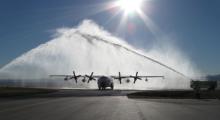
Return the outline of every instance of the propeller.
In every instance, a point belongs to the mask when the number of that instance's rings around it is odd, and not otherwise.
[[[122,81],[122,78],[126,78],[124,77],[122,77],[120,72],[119,71],[119,76],[114,78],[117,79],[118,79],[121,85]]]
[[[137,71],[135,76],[131,76],[129,77],[134,78],[134,85],[135,83],[138,79],[141,80],[141,79],[142,78],[138,77],[138,73]]]
[[[86,75],[84,76],[88,77],[88,83],[92,80],[96,80],[93,76],[93,72],[89,75],[91,76]]]
[[[73,76],[69,79],[73,79],[74,77],[76,84],[77,82],[79,77],[81,77],[81,75],[77,75],[76,76],[75,71],[73,71]]]

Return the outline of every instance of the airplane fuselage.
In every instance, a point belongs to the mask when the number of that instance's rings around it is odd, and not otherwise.
[[[107,88],[108,87],[110,87],[112,90],[114,87],[113,79],[110,77],[104,76],[100,76],[102,77],[98,78],[97,82],[99,90],[103,90]]]

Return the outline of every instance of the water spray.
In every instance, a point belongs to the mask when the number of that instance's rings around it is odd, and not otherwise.
[[[191,80],[191,78],[190,78],[184,74],[167,65],[163,64],[165,63],[159,62],[159,61],[149,57],[138,52],[131,49],[129,49],[129,48],[119,44],[111,42],[97,36],[95,36],[79,32],[80,31],[77,31],[75,32],[88,40],[96,40],[112,45],[118,47],[120,47],[130,52],[135,54],[136,55],[140,56],[144,58],[160,65],[180,75],[186,78]],[[94,39],[91,39],[92,38]]]
[[[166,81],[156,80],[149,80],[148,84],[141,84],[145,81],[139,81],[136,85],[131,85],[127,83],[121,84],[117,81],[116,88],[144,89],[165,88],[167,87],[172,88],[188,88],[190,79],[185,75],[192,76],[196,71],[188,60],[179,55],[178,51],[173,52],[171,57],[167,58],[163,52],[157,49],[153,49],[147,53],[138,50],[133,47],[121,39],[114,36],[101,28],[91,20],[85,20],[82,24],[75,28],[66,28],[58,29],[54,37],[44,44],[42,44],[18,57],[0,69],[0,78],[16,80],[18,79],[25,80],[24,85],[26,82],[35,83],[40,80],[43,86],[44,81],[48,81],[52,84],[58,84],[60,87],[65,86],[77,88],[81,87],[90,88],[96,88],[96,83],[91,81],[91,84],[84,84],[80,82],[78,85],[72,84],[71,81],[55,80],[51,80],[47,75],[54,74],[67,74],[74,69],[80,74],[89,73],[93,71],[96,73],[106,75],[112,75],[116,72],[123,71],[123,74],[129,74],[138,71],[142,74],[148,73],[151,75],[163,72],[167,79]],[[181,69],[181,73],[173,67],[169,66],[171,65]],[[183,62],[183,64],[179,64],[180,58]],[[151,55],[155,55],[155,57],[150,57]],[[170,54],[168,50],[168,54]]]

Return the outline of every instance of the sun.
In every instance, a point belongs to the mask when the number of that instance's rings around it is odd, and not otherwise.
[[[118,0],[116,3],[116,5],[122,9],[126,14],[130,14],[138,11],[139,10],[140,10],[142,2],[144,1],[142,0]]]

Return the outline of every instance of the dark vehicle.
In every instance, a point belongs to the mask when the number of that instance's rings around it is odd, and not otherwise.
[[[102,90],[100,89],[104,90],[107,88],[105,87],[110,87],[113,91],[114,86],[113,81],[110,77],[103,76],[99,78],[97,82],[99,90]]]
[[[217,87],[217,81],[193,81],[192,79],[190,86],[192,88],[195,90],[199,90],[203,88],[206,89],[211,90],[215,90]]]

